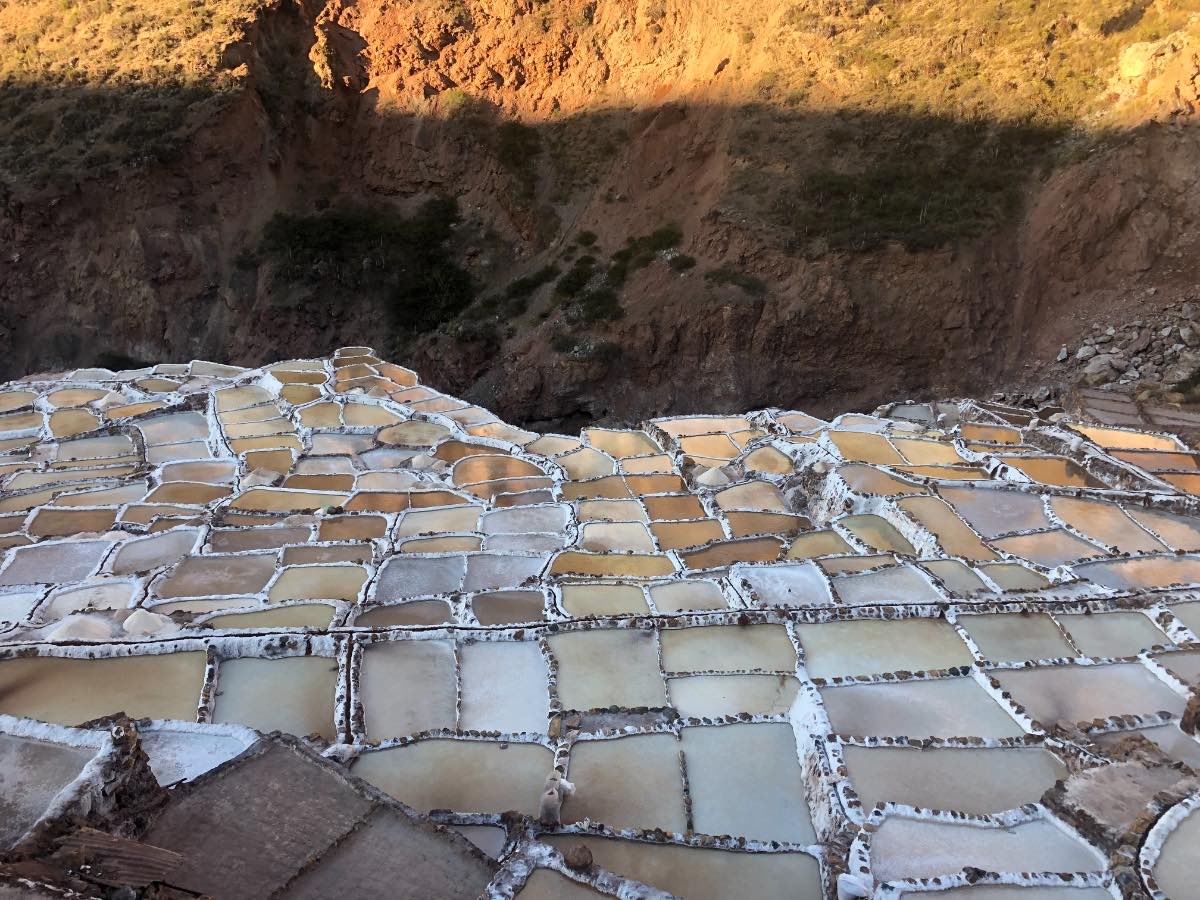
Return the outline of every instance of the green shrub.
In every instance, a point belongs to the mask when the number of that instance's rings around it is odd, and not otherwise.
[[[754,296],[760,296],[766,293],[767,285],[761,279],[740,271],[727,267],[722,267],[706,272],[704,278],[711,283],[723,285],[730,284],[737,286],[747,293]]]
[[[618,287],[624,284],[629,274],[650,264],[658,253],[675,247],[683,238],[682,232],[676,225],[666,225],[647,235],[628,239],[626,246],[613,254],[607,277],[608,284]]]
[[[590,247],[596,243],[598,236],[596,233],[589,230],[583,230],[576,235],[575,242],[581,246],[586,247]]]
[[[575,338],[567,332],[559,330],[553,333],[550,340],[550,345],[552,349],[559,353],[566,353],[575,347]]]
[[[561,297],[575,297],[583,290],[594,275],[596,259],[588,254],[577,259],[570,270],[560,278],[555,287],[555,294]]]
[[[689,255],[678,253],[671,256],[667,261],[670,268],[679,272],[685,271],[694,268],[696,264],[695,258]]]
[[[475,103],[472,97],[460,88],[453,88],[441,94],[439,102],[447,117],[451,119],[460,118],[475,112]]]
[[[611,321],[620,318],[623,314],[618,294],[611,288],[603,287],[586,292],[580,297],[575,306],[579,311],[579,321],[585,324],[589,324],[599,321]]]
[[[543,267],[534,273],[517,279],[508,285],[504,295],[506,299],[526,298],[533,294],[537,289],[558,277],[560,271],[557,266],[551,264]]]
[[[276,285],[287,291],[290,286],[306,286],[325,303],[352,306],[371,296],[379,297],[397,328],[418,332],[431,330],[468,307],[474,298],[474,287],[469,274],[455,263],[447,246],[458,218],[457,202],[447,197],[427,201],[416,214],[408,218],[391,211],[367,210],[336,210],[310,216],[276,215],[265,227],[259,247],[259,258],[272,264]]]

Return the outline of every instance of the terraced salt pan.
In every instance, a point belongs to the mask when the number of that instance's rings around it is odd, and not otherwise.
[[[679,672],[755,670],[791,672],[795,667],[797,656],[784,626],[761,625],[757,626],[715,626],[704,628],[669,629],[660,633],[663,667],[666,672]]]
[[[536,642],[470,642],[460,646],[461,712],[459,727],[463,729],[499,731],[509,733],[546,732],[549,702],[547,665]]]
[[[277,730],[296,735],[318,734],[327,741],[334,740],[334,700],[338,669],[337,660],[328,657],[305,656],[280,659],[241,658],[221,661],[218,672],[218,687],[213,718],[214,722],[242,724],[265,733]]]
[[[972,658],[968,649],[952,626],[944,620],[912,618],[900,620],[859,620],[810,625],[798,625],[796,630],[804,651],[805,667],[810,678],[827,678],[901,671],[929,671],[971,664]]]
[[[258,553],[223,556],[195,556],[186,558],[164,578],[153,586],[156,596],[165,599],[229,595],[253,595],[263,589],[274,574],[276,567],[276,554]]]
[[[1200,518],[1193,516],[1183,516],[1161,511],[1131,508],[1127,511],[1133,519],[1149,531],[1157,535],[1173,550],[1192,551],[1200,550]]]
[[[967,630],[985,658],[993,661],[1051,659],[1072,657],[1078,654],[1066,640],[1052,618],[1044,613],[975,615],[959,617],[958,623]]]
[[[710,581],[685,581],[660,584],[650,587],[650,596],[658,612],[665,614],[695,610],[714,610],[727,608],[728,604],[718,584]]]
[[[1072,534],[1064,529],[1053,529],[1048,531],[993,540],[991,545],[997,549],[1045,567],[1050,568],[1104,555],[1104,550]]]
[[[909,673],[971,666],[970,645],[993,663],[1129,654],[1190,636],[1173,622],[1133,611],[1170,607],[1184,625],[1200,625],[1187,591],[1148,596],[1139,586],[1195,582],[1200,564],[1173,551],[1200,549],[1200,523],[1190,499],[1163,489],[1152,497],[1053,490],[992,480],[959,454],[1006,455],[1017,469],[992,473],[998,478],[1082,478],[1078,451],[1064,444],[1061,460],[1044,455],[1061,437],[1020,411],[960,402],[843,417],[833,436],[808,416],[767,410],[744,418],[675,420],[650,433],[594,429],[583,442],[510,428],[484,410],[434,392],[360,348],[340,355],[336,377],[318,360],[283,365],[276,380],[197,364],[160,369],[158,404],[186,380],[193,408],[169,414],[149,408],[131,376],[85,372],[89,381],[36,382],[40,445],[25,459],[32,436],[1,444],[0,537],[1,579],[32,576],[0,596],[0,618],[44,617],[38,628],[4,626],[13,655],[84,640],[75,653],[111,653],[107,640],[129,641],[122,622],[161,624],[152,649],[186,648],[193,661],[181,717],[195,719],[206,644],[222,662],[206,712],[301,732],[333,727],[335,690],[349,689],[342,740],[388,742],[354,764],[432,807],[534,813],[546,774],[557,760],[583,788],[565,804],[564,818],[653,824],[711,834],[726,849],[748,839],[814,841],[807,811],[847,838],[818,744],[830,730],[866,735],[1017,737],[1024,732],[984,681],[1014,679],[1013,703],[1061,702],[1070,717],[1113,707],[1178,713],[1183,697],[1170,686],[1196,678],[1195,651],[1158,651],[1123,670],[1110,666],[976,667],[974,677],[911,678]],[[1036,798],[1062,771],[1038,748],[967,748],[845,747],[850,783],[876,798],[983,813]],[[815,859],[765,844],[759,853],[606,842],[683,896],[800,896],[820,890]],[[124,435],[50,440],[72,422],[47,410],[99,392],[114,398],[120,380],[124,415],[146,416],[147,452]],[[332,625],[363,629],[337,636],[342,671],[331,658],[258,659],[259,654],[299,650]],[[1200,745],[1174,725],[1151,721],[1137,727],[1170,755],[1192,762]],[[66,696],[82,708],[95,679],[54,673],[54,690],[34,699],[56,712]],[[129,682],[103,679],[94,716],[140,705]],[[485,740],[402,740],[431,728],[503,733]],[[795,636],[804,646],[807,677],[879,682],[816,686],[795,677]],[[839,443],[849,456],[887,458],[892,470],[835,462]],[[115,526],[121,531],[82,541],[46,540]],[[684,452],[719,471],[675,467]],[[1094,580],[1134,594],[1114,602]],[[560,750],[512,741],[520,730]],[[960,558],[937,558],[927,532]],[[1100,753],[1122,738],[1091,733]],[[1041,569],[1100,554],[1070,571]],[[836,868],[841,842],[820,848]],[[486,832],[496,853],[502,830],[473,824]],[[0,702],[29,700],[24,683]],[[942,608],[947,619],[906,619]],[[413,410],[438,422],[399,421]]]
[[[582,843],[590,850],[597,865],[689,900],[725,900],[732,897],[752,897],[756,900],[819,900],[822,896],[819,866],[816,859],[803,853],[751,853],[662,845],[571,835],[545,837],[546,842],[563,851]]]
[[[907,555],[914,555],[915,551],[910,542],[903,537],[892,524],[876,515],[858,515],[841,518],[837,524],[849,531],[869,547],[877,550],[894,552]]]
[[[975,593],[987,590],[987,586],[970,567],[958,560],[935,560],[922,563],[922,567],[942,581],[946,589],[953,597],[968,597]]]
[[[477,594],[471,600],[472,611],[481,625],[498,625],[522,622],[535,622],[544,618],[545,597],[538,591],[500,591]]]
[[[834,732],[847,735],[866,736],[963,737],[972,736],[987,738],[1017,737],[1025,732],[972,678],[959,677],[922,681],[854,685],[821,688],[821,699]]]
[[[758,839],[810,844],[816,839],[808,813],[802,774],[797,758],[796,738],[789,724],[740,724],[719,727],[687,728],[681,733],[681,742],[687,769],[695,831],[711,834],[735,834]],[[729,760],[754,760],[754,765],[730,766]]]
[[[628,630],[577,632],[549,637],[551,651],[558,662],[558,694],[564,709],[586,710],[609,706],[632,707],[660,707],[666,704],[665,685],[659,666],[656,638],[653,632]],[[614,660],[620,660],[620,666],[613,666]]]
[[[991,675],[1022,704],[1036,720],[1047,724],[1056,722],[1075,723],[1120,714],[1147,714],[1163,710],[1177,715],[1183,712],[1185,700],[1160,681],[1147,669],[1137,664],[1123,663],[1101,666],[1042,667],[1030,669],[995,671]]]
[[[554,763],[552,752],[539,744],[483,742],[479,741],[434,739],[361,755],[353,763],[351,772],[419,811],[449,809],[466,812],[502,812],[512,809],[535,815],[544,782]]]
[[[1058,780],[1066,777],[1066,768],[1056,757],[1042,749],[987,749],[880,747],[865,747],[846,745],[841,748],[852,786],[867,811],[886,801],[927,809],[951,810],[977,815],[996,813],[1036,801]]]
[[[907,878],[924,878],[956,873],[969,866],[991,872],[1092,872],[1104,870],[1104,862],[1099,853],[1051,822],[1036,820],[1007,828],[944,823],[889,816],[871,837],[871,859],[872,875],[877,883]]]
[[[95,660],[44,656],[0,660],[0,713],[67,725],[75,725],[122,710],[132,717],[195,720],[205,668],[205,653],[188,651],[168,654],[121,657]]]
[[[1067,497],[1054,497],[1049,500],[1052,511],[1069,526],[1100,545],[1113,548],[1122,553],[1160,552],[1167,549],[1165,545],[1138,526],[1119,508],[1107,503]]]
[[[1196,872],[1200,862],[1200,814],[1192,810],[1167,836],[1154,869],[1154,876],[1161,891],[1172,900],[1185,900],[1196,895]]]
[[[546,869],[537,869],[530,877],[517,896],[522,900],[595,900],[603,895],[593,890],[588,886],[575,881],[555,871]]]
[[[1151,622],[1149,618],[1140,613],[1111,612],[1087,615],[1077,614],[1060,616],[1059,620],[1083,655],[1093,657],[1117,657],[1134,656],[1144,649],[1169,643],[1167,636]]]
[[[364,711],[366,735],[370,741],[415,734],[430,729],[454,727],[456,718],[456,670],[453,646],[449,641],[406,641],[372,644],[364,650],[359,695]]]
[[[668,683],[671,703],[683,717],[706,717],[729,716],[745,713],[765,715],[784,715],[790,710],[799,688],[797,680],[789,675],[704,675],[669,678]]]
[[[913,892],[906,894],[912,900],[934,900],[934,896],[939,900],[1111,900],[1112,895],[1105,888],[1091,887],[1055,887],[1043,885],[1025,886],[999,884],[1001,885],[974,885],[937,891],[935,896],[929,892]]]
[[[941,487],[939,492],[953,507],[960,516],[986,538],[990,539],[1013,532],[1051,528],[1053,524],[1045,515],[1042,499],[1036,495],[1009,490],[970,490],[962,488]]]
[[[623,584],[579,584],[565,584],[562,589],[562,605],[567,614],[573,617],[623,615],[627,614],[648,614],[649,610],[642,590],[635,585]]]
[[[839,576],[833,579],[832,584],[837,595],[844,604],[854,606],[904,603],[936,603],[943,598],[920,570],[912,566],[898,566],[878,571]]]
[[[568,777],[576,787],[576,795],[567,800],[563,808],[564,821],[590,820],[619,828],[627,827],[644,829],[659,828],[669,832],[681,833],[687,829],[683,801],[683,783],[679,760],[679,741],[671,734],[652,734],[608,740],[580,742],[573,747]]]

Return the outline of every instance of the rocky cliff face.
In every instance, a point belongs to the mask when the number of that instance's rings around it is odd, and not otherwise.
[[[0,100],[21,108],[7,150],[38,140],[30,103],[52,109],[44,165],[2,153],[0,301],[4,375],[74,363],[199,356],[247,364],[362,342],[402,349],[438,384],[519,421],[543,424],[697,409],[750,408],[771,401],[820,410],[878,403],[886,394],[969,391],[1018,380],[1078,332],[1078,319],[1179,301],[1197,284],[1200,151],[1200,20],[1165,0],[1126,10],[1065,2],[1016,23],[972,5],[769,0],[754,7],[701,0],[459,0],[272,2],[230,12],[227,37],[190,52],[203,23],[168,43],[155,91],[189,100],[157,135],[96,131],[108,111],[143,102],[148,75],[124,83],[109,71],[68,82],[48,64],[6,76]],[[316,226],[338,209],[404,216],[437,195],[457,198],[459,214],[447,251],[477,284],[475,303],[450,306],[435,328],[398,315],[394,290],[408,270],[385,250],[391,231],[315,255],[282,239],[267,249],[263,233],[279,212]],[[0,36],[42,61],[71,38],[26,35],[12,12],[0,14]],[[158,23],[146,20],[110,56],[119,62],[143,46]],[[508,286],[542,271],[544,284],[523,292]],[[577,270],[575,293],[553,281]],[[88,0],[80,21],[103,16]]]

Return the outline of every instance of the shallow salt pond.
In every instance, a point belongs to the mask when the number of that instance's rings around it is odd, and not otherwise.
[[[1077,655],[1048,614],[1032,613],[1027,615],[1011,614],[961,616],[957,622],[967,630],[986,659],[998,662],[1013,660],[1070,658]]]
[[[306,656],[278,659],[243,658],[222,660],[218,668],[218,686],[213,721],[242,724],[263,732],[280,731],[300,736],[316,733],[328,741],[334,740],[334,698],[338,672],[338,660],[326,657]]]
[[[575,881],[555,871],[547,869],[539,869],[534,871],[517,895],[520,900],[591,900],[604,896],[587,885]]]
[[[485,626],[540,621],[545,617],[545,599],[541,593],[536,591],[500,591],[477,594],[471,599],[471,609],[480,624]]]
[[[1011,532],[1050,528],[1054,524],[1046,517],[1042,499],[1038,495],[1003,489],[973,490],[961,488],[942,487],[939,491],[961,517],[986,538],[992,539]]]
[[[796,738],[789,724],[739,724],[716,727],[687,728],[682,731],[681,740],[687,771],[695,830],[700,833],[737,835],[751,838],[809,844],[816,840],[808,812],[802,775],[797,756]],[[754,765],[729,765],[732,760],[752,760]]]
[[[1147,616],[1136,612],[1112,612],[1108,613],[1061,615],[1057,618],[1079,648],[1082,655],[1092,657],[1124,657],[1137,655],[1141,650],[1170,643],[1169,638],[1151,622]]]
[[[437,809],[449,809],[465,812],[503,812],[509,809],[536,816],[543,785],[554,764],[553,753],[541,745],[514,743],[503,744],[462,740],[433,739],[387,750],[364,753],[354,761],[350,772],[421,812]]]
[[[846,529],[873,550],[890,551],[906,555],[912,555],[916,553],[910,542],[902,536],[890,522],[878,516],[872,515],[858,515],[841,518],[836,523]]]
[[[1148,714],[1163,710],[1177,715],[1182,713],[1186,702],[1141,665],[1129,663],[1100,666],[1074,666],[995,671],[990,674],[1038,721],[1048,724],[1056,722],[1075,723],[1120,714]]]
[[[673,846],[572,835],[548,836],[543,840],[562,851],[582,843],[589,848],[597,865],[689,900],[727,900],[738,896],[757,900],[819,900],[823,897],[819,864],[815,858],[802,853],[751,853]]]
[[[715,626],[679,629],[668,629],[661,632],[663,668],[668,672],[677,672],[754,670],[792,672],[796,663],[795,650],[783,625],[751,625],[747,626]]]
[[[453,645],[447,641],[404,640],[371,645],[364,650],[359,695],[364,711],[366,733],[369,741],[405,736],[435,728],[454,728],[456,718],[456,675]]]
[[[648,614],[649,610],[642,590],[634,585],[620,584],[589,584],[578,583],[562,585],[562,605],[567,614],[573,617],[604,616],[631,614]]]
[[[1052,511],[1069,526],[1102,545],[1123,553],[1150,552],[1161,552],[1168,548],[1137,525],[1118,507],[1109,503],[1065,497],[1054,497],[1049,500]]]
[[[684,717],[710,717],[734,715],[745,712],[753,714],[776,715],[786,714],[790,710],[800,686],[794,677],[786,675],[706,675],[669,678],[668,685],[672,705]]]
[[[1045,577],[1021,564],[1004,562],[1000,563],[981,564],[978,569],[1005,591],[1013,590],[1020,591],[1038,590],[1047,586],[1050,582]]]
[[[925,821],[889,816],[871,837],[871,872],[877,883],[906,878],[926,878],[958,872],[969,865],[990,872],[1101,872],[1106,866],[1098,853],[1051,822],[1036,820],[1008,828],[986,828],[969,825]]]
[[[1058,779],[1066,777],[1066,768],[1055,756],[1041,749],[973,749],[945,748],[869,747],[845,745],[842,750],[852,786],[867,812],[880,802],[889,801],[927,809],[951,810],[979,815],[999,812],[1037,801]]]
[[[0,713],[68,725],[73,725],[122,711],[132,716],[195,721],[205,667],[205,654],[201,652],[180,652],[164,655],[149,655],[90,660],[44,656],[0,660]]]
[[[715,610],[727,608],[728,604],[717,583],[710,581],[682,581],[655,585],[650,588],[651,600],[659,613],[666,614],[696,610]]]
[[[1160,538],[1172,549],[1187,551],[1200,550],[1200,518],[1189,516],[1176,515],[1161,511],[1132,509],[1127,510],[1133,519]]]
[[[356,627],[382,627],[436,625],[453,622],[453,618],[449,604],[442,600],[422,600],[377,606],[356,616],[352,624]]]
[[[576,794],[564,802],[563,821],[578,821],[585,818],[615,827],[660,828],[669,832],[683,833],[686,827],[683,802],[683,783],[679,760],[679,743],[672,734],[651,734],[607,740],[577,742],[572,748],[567,778],[576,786]]]
[[[317,565],[313,566],[295,566],[284,569],[272,585],[268,597],[270,602],[283,602],[291,600],[339,600],[352,601],[356,600],[369,574],[361,566],[349,565]]]
[[[59,543],[43,543],[12,551],[8,565],[0,575],[0,585],[47,583],[61,583],[82,580],[96,568],[113,545],[107,541],[68,541]]]
[[[205,620],[205,624],[217,629],[252,629],[301,628],[324,629],[329,628],[333,612],[332,606],[320,604],[295,604],[260,612],[249,612],[213,617]]]
[[[222,556],[193,556],[185,559],[154,587],[155,596],[165,599],[222,595],[249,595],[258,593],[274,575],[276,568],[276,556],[272,553]]]
[[[897,683],[855,684],[847,686],[822,688],[820,694],[833,731],[842,734],[860,736],[961,737],[971,736],[988,738],[1017,737],[1025,732],[972,678],[959,677]]]
[[[806,669],[810,678],[829,678],[843,676],[877,674],[902,670],[924,671],[972,664],[972,658],[966,646],[952,626],[943,619],[913,619],[899,620],[861,620],[797,626],[797,633],[804,649]]]
[[[657,646],[654,632],[622,629],[618,630],[597,630],[554,635],[549,638],[551,651],[558,663],[558,693],[564,709],[585,710],[609,706],[632,707],[660,707],[666,705],[665,686],[659,667]]]
[[[912,566],[896,566],[879,571],[842,575],[832,579],[833,587],[842,603],[853,606],[881,604],[916,603],[936,603],[942,600],[942,596],[920,570]]]
[[[921,562],[922,567],[942,581],[946,590],[955,597],[963,597],[987,590],[986,586],[974,571],[961,561],[951,559]]]
[[[1092,476],[1074,461],[1058,457],[1042,457],[1000,456],[1000,461],[1022,472],[1034,481],[1055,486],[1101,488],[1106,486]]]
[[[488,730],[510,733],[546,731],[549,701],[547,682],[548,675],[544,658],[536,642],[468,642],[460,646],[461,710],[459,729]]]
[[[996,559],[997,554],[985,546],[974,532],[942,501],[931,497],[918,497],[899,500],[898,505],[918,522],[932,532],[947,555],[959,557],[973,561]]]
[[[170,531],[148,537],[126,541],[118,548],[108,564],[108,570],[117,575],[122,575],[145,572],[172,564],[187,555],[194,547],[199,534],[198,530],[187,529]]]
[[[1178,557],[1160,556],[1085,563],[1076,567],[1077,574],[1086,579],[1100,585],[1121,591],[1164,587],[1174,584],[1200,584],[1200,559],[1192,557]]]
[[[1102,549],[1079,538],[1064,529],[1055,529],[1049,531],[998,539],[991,542],[992,546],[1007,553],[1023,558],[1036,564],[1051,568],[1084,559],[1105,555]]]
[[[0,783],[5,788],[0,804],[0,846],[10,848],[44,814],[57,794],[78,776],[97,751],[93,748],[77,748],[0,733]]]
[[[1200,814],[1194,808],[1168,835],[1163,845],[1159,858],[1154,867],[1154,877],[1160,889],[1171,900],[1188,900],[1197,896],[1196,872],[1200,864]]]

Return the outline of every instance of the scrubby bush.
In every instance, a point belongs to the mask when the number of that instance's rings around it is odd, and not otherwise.
[[[259,247],[259,258],[272,264],[277,287],[301,286],[318,287],[323,302],[349,306],[371,296],[380,297],[397,327],[411,331],[428,331],[464,310],[473,300],[474,288],[469,274],[455,263],[447,245],[458,217],[457,201],[447,197],[428,201],[411,217],[380,210],[337,210],[309,216],[276,215],[266,226]]]
[[[722,267],[705,272],[705,279],[711,283],[720,285],[729,284],[737,286],[747,293],[754,296],[760,296],[766,293],[767,285],[761,279],[743,272],[727,267]]]
[[[560,278],[555,287],[555,294],[561,297],[574,298],[583,290],[594,275],[596,258],[585,254],[577,259],[570,270]]]
[[[629,239],[625,247],[613,254],[607,278],[609,284],[618,287],[624,284],[629,274],[650,264],[658,253],[675,247],[683,238],[682,232],[676,225],[666,225],[647,235]]]

